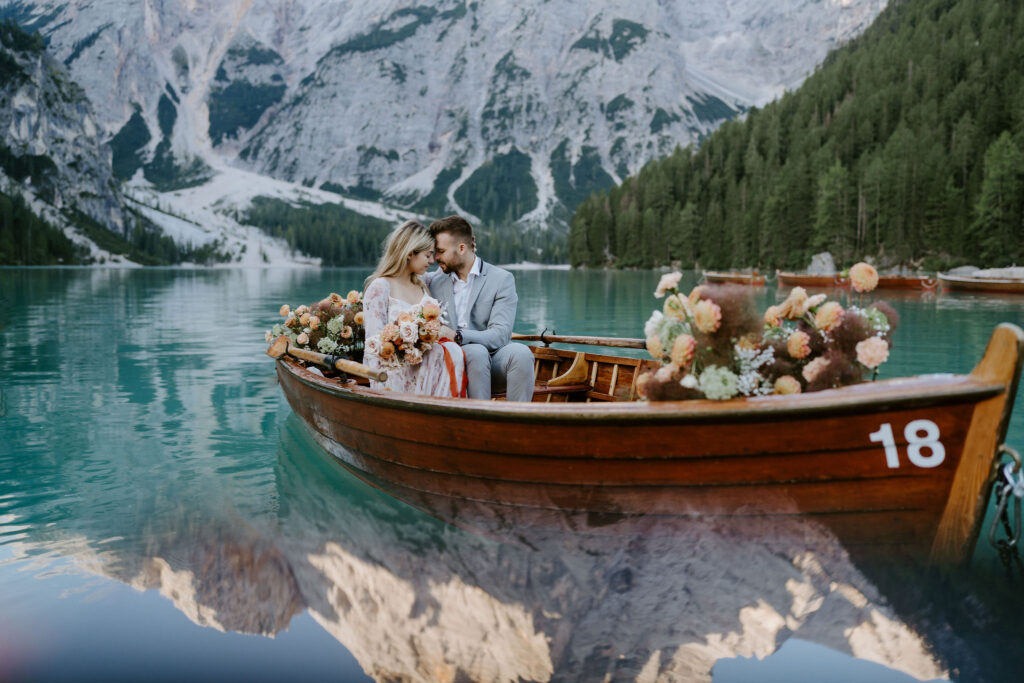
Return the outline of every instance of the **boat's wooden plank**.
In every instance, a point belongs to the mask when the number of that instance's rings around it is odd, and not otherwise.
[[[876,447],[845,451],[778,454],[768,453],[688,458],[641,459],[629,458],[586,460],[553,456],[543,457],[489,453],[452,446],[422,444],[412,447],[400,439],[367,433],[354,428],[338,431],[338,438],[359,452],[396,465],[457,475],[540,483],[587,484],[624,483],[642,485],[672,484],[711,485],[750,483],[814,482],[835,479],[866,479],[923,477],[949,481],[953,476],[957,454],[947,454],[948,462],[937,468],[927,469],[908,466],[892,469],[887,466],[884,455]]]

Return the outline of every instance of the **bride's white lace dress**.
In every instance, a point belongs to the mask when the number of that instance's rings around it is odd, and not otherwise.
[[[444,397],[452,397],[452,385],[460,392],[464,381],[465,364],[462,349],[452,341],[443,343],[450,355],[455,375],[453,385],[440,341],[433,345],[424,355],[421,363],[414,365],[403,365],[397,369],[387,369],[388,377],[386,382],[371,381],[371,388],[381,390],[386,389],[397,392]],[[365,289],[363,302],[365,333],[367,339],[379,333],[389,323],[395,321],[400,314],[412,308],[413,304],[391,296],[389,281],[384,278],[377,278]],[[364,354],[364,364],[374,369],[381,369],[381,359],[369,351]],[[425,292],[422,298],[431,298]]]

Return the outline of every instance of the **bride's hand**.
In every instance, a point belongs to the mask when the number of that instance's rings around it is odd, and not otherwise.
[[[440,329],[440,335],[442,338],[455,339],[455,331],[451,328],[447,326],[442,325]]]

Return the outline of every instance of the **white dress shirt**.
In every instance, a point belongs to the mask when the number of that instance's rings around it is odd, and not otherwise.
[[[450,273],[453,283],[453,295],[456,311],[458,318],[456,329],[466,329],[469,318],[469,297],[474,279],[480,274],[481,266],[481,261],[474,255],[474,261],[465,281],[459,278],[458,274],[455,272]]]

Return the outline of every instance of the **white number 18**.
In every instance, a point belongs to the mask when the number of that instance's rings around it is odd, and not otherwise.
[[[939,440],[940,432],[938,425],[933,421],[925,419],[920,419],[909,422],[904,429],[904,437],[908,443],[907,452],[907,457],[913,465],[924,468],[935,468],[945,460],[945,448]],[[882,444],[885,452],[886,461],[889,468],[898,468],[900,464],[898,451],[894,438],[892,428],[889,423],[883,423],[877,431],[869,435],[870,441]],[[921,454],[924,447],[930,452],[926,455]]]

